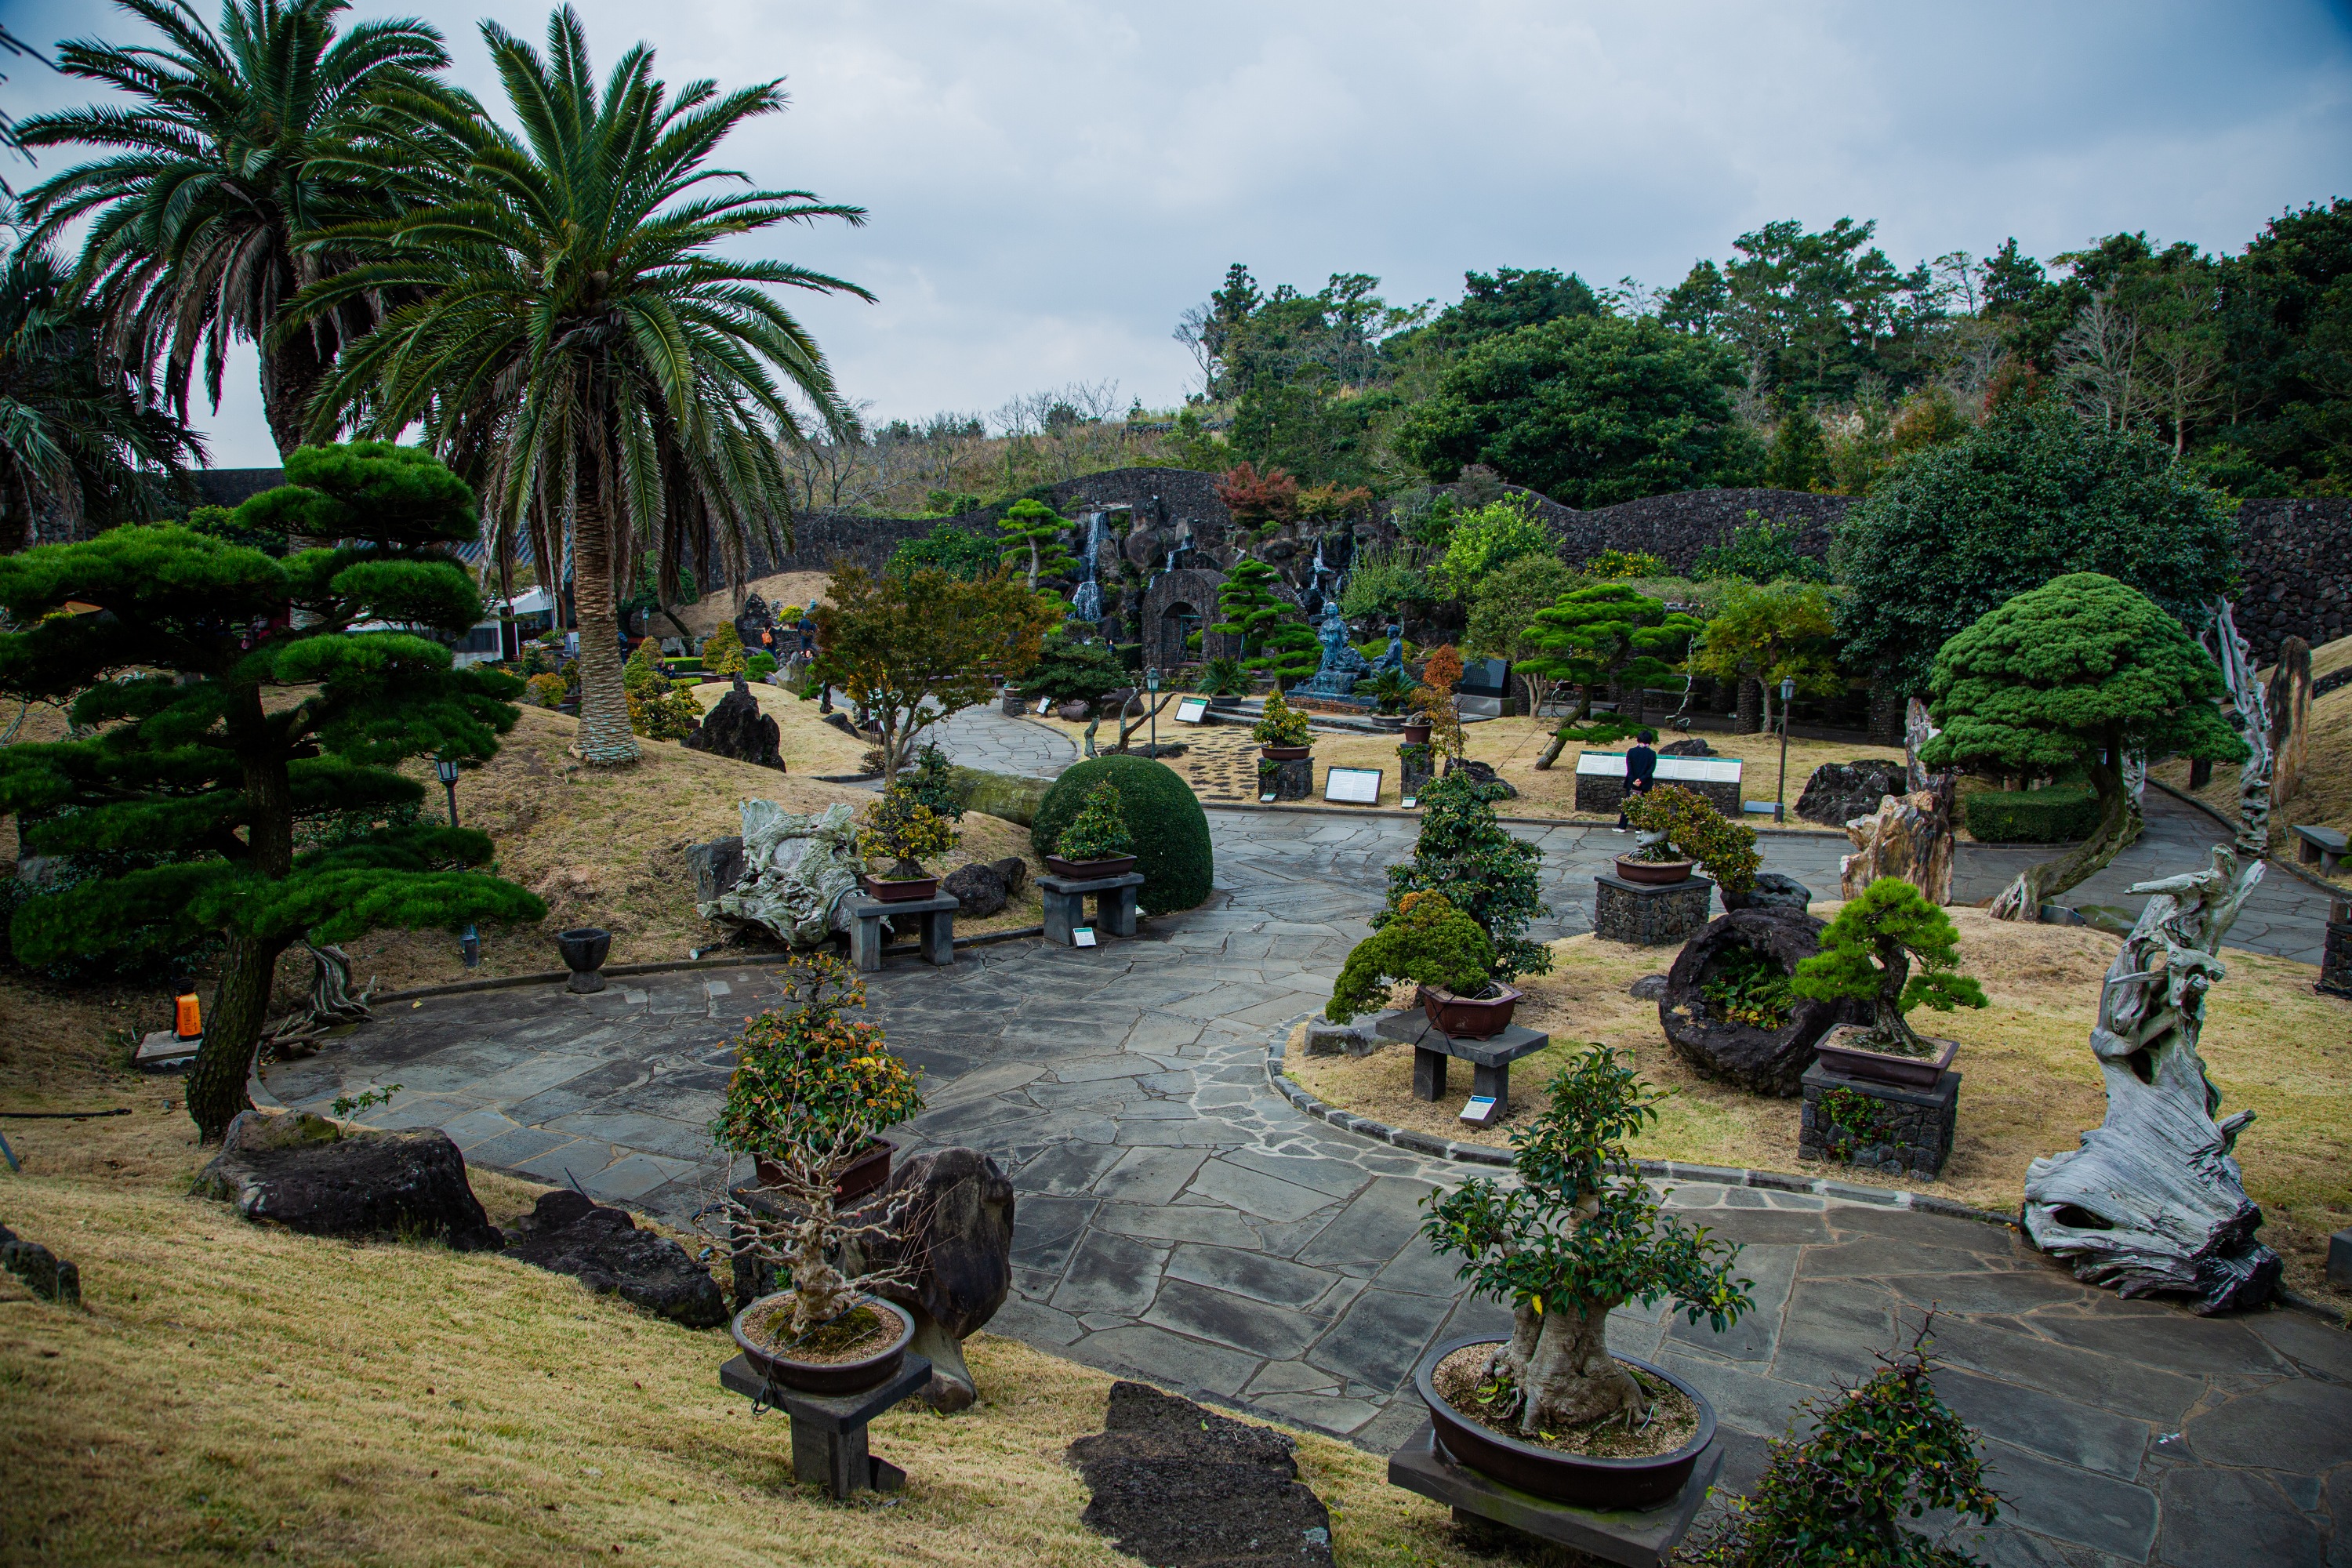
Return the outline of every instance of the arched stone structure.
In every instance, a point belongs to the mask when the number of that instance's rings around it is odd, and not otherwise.
[[[1182,644],[1188,630],[1202,629],[1203,640],[1202,660],[1236,651],[1238,638],[1205,630],[1217,617],[1217,593],[1225,579],[1223,572],[1200,568],[1184,568],[1162,574],[1150,587],[1145,595],[1143,623],[1145,663],[1168,670],[1188,661]]]

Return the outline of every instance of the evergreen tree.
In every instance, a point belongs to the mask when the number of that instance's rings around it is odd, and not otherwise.
[[[1022,576],[1029,591],[1038,592],[1042,582],[1073,574],[1079,564],[1064,544],[1064,534],[1071,524],[1050,507],[1034,499],[1025,499],[1014,503],[998,521],[1001,561]]]
[[[1780,419],[1769,447],[1764,476],[1765,484],[1770,488],[1799,491],[1810,491],[1828,468],[1828,453],[1821,422],[1808,404],[1790,408]]]
[[[1542,902],[1539,871],[1543,850],[1517,838],[1502,826],[1482,786],[1466,772],[1454,772],[1430,782],[1422,791],[1423,816],[1412,860],[1388,868],[1389,908],[1371,922],[1381,927],[1396,915],[1406,894],[1438,891],[1478,924],[1491,943],[1496,978],[1549,972],[1552,961],[1547,946],[1526,938],[1527,926],[1550,913]]]
[[[1242,657],[1245,668],[1266,670],[1277,684],[1311,676],[1319,666],[1319,645],[1314,633],[1302,620],[1291,618],[1297,606],[1275,594],[1272,584],[1280,580],[1274,567],[1255,558],[1244,558],[1234,565],[1219,589],[1218,606],[1226,618],[1208,629],[1243,638]]]
[[[1516,671],[1552,681],[1573,681],[1581,688],[1578,710],[1570,723],[1589,718],[1595,686],[1614,680],[1652,680],[1671,676],[1675,668],[1660,655],[1679,658],[1704,624],[1624,584],[1601,584],[1570,592],[1537,615],[1525,635],[1541,652],[1513,666]]]
[[[42,966],[69,956],[225,941],[225,958],[185,1100],[203,1138],[215,1141],[241,1109],[278,954],[298,942],[331,944],[377,928],[461,927],[469,921],[541,919],[546,907],[524,889],[473,870],[492,856],[483,833],[397,822],[425,790],[395,768],[411,756],[488,759],[516,719],[513,677],[454,667],[447,647],[417,630],[352,630],[379,623],[459,634],[478,620],[482,605],[467,572],[439,548],[478,536],[472,493],[429,456],[383,443],[296,450],[286,465],[289,483],[239,508],[241,527],[347,542],[278,558],[176,525],[119,528],[87,542],[42,547],[0,559],[0,607],[22,631],[0,635],[0,693],[68,703],[87,737],[0,752],[0,809],[19,814],[26,848],[40,854],[100,857],[134,847],[160,862],[27,900],[9,931],[18,961]],[[395,820],[297,851],[298,824],[356,812],[394,813]],[[96,605],[100,614],[59,614],[68,602]]]

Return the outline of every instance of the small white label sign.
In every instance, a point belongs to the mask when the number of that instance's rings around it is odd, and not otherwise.
[[[1191,724],[1199,724],[1204,722],[1208,708],[1208,699],[1204,697],[1188,697],[1179,700],[1174,716],[1177,722]]]
[[[1098,945],[1096,932],[1092,927],[1077,927],[1073,931],[1073,945],[1081,948],[1091,948]]]
[[[1053,705],[1050,698],[1040,698],[1034,710],[1036,714],[1041,716],[1048,714],[1052,709]]]
[[[1463,1121],[1477,1125],[1485,1125],[1495,1120],[1498,1109],[1496,1100],[1493,1097],[1479,1096],[1469,1098],[1458,1118]]]
[[[1412,809],[1417,807],[1417,795],[1405,795],[1401,802],[1402,808]]]

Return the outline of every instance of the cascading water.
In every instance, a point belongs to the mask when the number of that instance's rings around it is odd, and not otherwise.
[[[1097,579],[1099,552],[1108,532],[1106,513],[1089,513],[1085,552],[1082,563],[1082,580],[1075,594],[1072,618],[1087,623],[1089,628],[1102,617],[1102,591]]]

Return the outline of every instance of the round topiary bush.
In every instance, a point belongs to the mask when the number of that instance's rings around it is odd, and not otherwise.
[[[1061,835],[1077,815],[1095,784],[1108,779],[1118,791],[1121,815],[1134,840],[1139,871],[1147,879],[1139,894],[1139,906],[1144,913],[1160,914],[1194,908],[1210,895],[1213,879],[1213,856],[1206,814],[1179,774],[1159,762],[1135,756],[1113,755],[1081,761],[1064,773],[1041,801],[1032,828],[1034,845],[1040,853],[1058,853]]]

